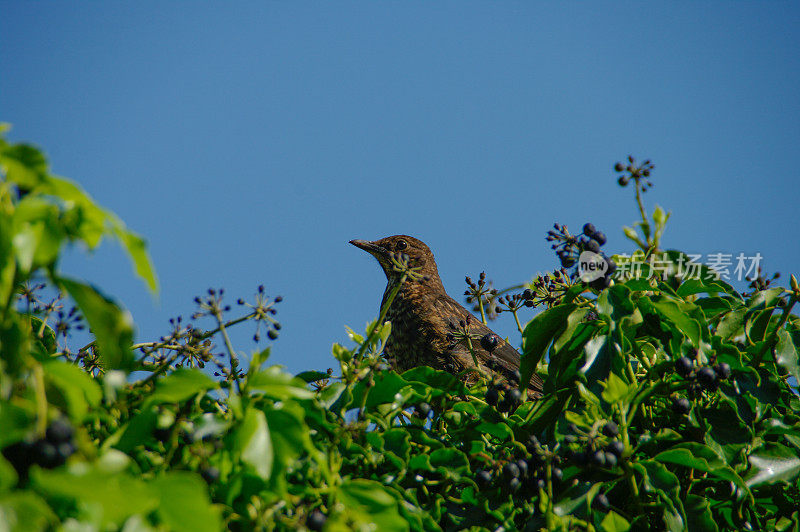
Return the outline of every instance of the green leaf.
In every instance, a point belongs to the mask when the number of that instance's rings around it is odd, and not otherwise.
[[[345,326],[346,331],[349,338],[354,342],[360,346],[364,341],[364,337],[356,332],[348,326]],[[368,324],[368,330],[371,325],[373,324]]]
[[[404,380],[410,383],[419,383],[431,388],[434,396],[441,395],[443,390],[455,395],[468,393],[466,388],[460,380],[448,372],[437,370],[427,366],[419,366],[403,372],[402,376]]]
[[[718,526],[715,521],[709,505],[709,501],[705,498],[692,494],[688,494],[685,499],[684,506],[687,518],[687,524],[688,530],[708,531],[710,532],[719,530]]]
[[[660,237],[664,230],[667,222],[671,214],[664,211],[660,206],[656,205],[652,217],[655,224],[656,240]]]
[[[359,381],[352,389],[352,399],[351,406],[361,404],[363,400],[364,395],[367,394],[365,406],[370,409],[381,404],[389,404],[396,403],[400,407],[416,395],[409,382],[399,375],[393,372],[387,371],[374,373],[374,385],[370,387],[366,381]]]
[[[18,479],[18,475],[15,469],[4,456],[0,453],[0,494],[10,490],[17,485]],[[0,523],[2,520],[2,505],[0,502]]]
[[[775,308],[776,307],[770,307],[766,309],[747,314],[745,320],[745,333],[747,337],[751,342],[756,343],[764,340],[769,323]]]
[[[466,474],[470,471],[469,461],[464,453],[454,448],[441,448],[433,451],[430,455],[430,464],[438,471],[447,474],[455,473],[460,474]]]
[[[332,346],[332,353],[335,359],[341,362],[345,362],[353,358],[354,352],[335,342]]]
[[[133,334],[133,326],[131,317],[129,313],[120,309],[116,304],[92,287],[83,283],[65,278],[59,278],[59,282],[76,302],[84,315],[96,340],[102,364],[106,370],[118,369],[127,371],[132,368],[133,356],[131,349]]]
[[[659,312],[662,316],[667,318],[679,328],[690,340],[694,346],[700,346],[701,331],[701,327],[697,320],[693,319],[690,315],[697,307],[693,304],[680,302],[664,298],[653,298],[652,304]]]
[[[612,510],[608,512],[601,522],[600,527],[604,532],[627,532],[630,528],[629,522],[624,518]]]
[[[102,391],[100,386],[90,375],[74,364],[54,360],[43,365],[46,381],[61,392],[63,396],[67,411],[73,422],[82,423],[90,407],[95,407],[99,405],[102,398]]]
[[[601,395],[602,397],[607,403],[612,404],[621,401],[629,401],[635,394],[637,390],[637,385],[633,384],[629,385],[623,380],[615,374],[611,373],[606,381],[603,385],[604,389]]]
[[[16,491],[0,495],[0,525],[4,530],[13,531],[40,531],[53,530],[58,522],[58,518],[42,498],[31,491]]]
[[[605,335],[599,335],[594,337],[584,345],[584,364],[580,369],[585,375],[591,385],[595,385],[600,381],[604,380],[610,375],[611,369],[611,351],[609,348],[609,338]]]
[[[154,408],[146,408],[137,413],[124,425],[103,442],[103,449],[109,449],[112,447],[124,452],[128,452],[139,446],[144,444],[151,440],[153,431],[157,427],[158,414]]]
[[[718,319],[724,314],[731,311],[737,304],[732,298],[726,297],[707,297],[696,300],[695,302],[702,310],[709,321]]]
[[[705,445],[692,442],[685,442],[677,445],[655,456],[654,460],[664,463],[669,463],[702,471],[709,473],[723,480],[732,482],[749,494],[749,490],[744,480],[727,465],[721,456]]]
[[[579,307],[570,313],[566,321],[566,326],[564,330],[561,334],[555,341],[553,345],[554,349],[557,351],[569,342],[572,338],[577,328],[582,322],[588,311],[588,309]]]
[[[165,402],[172,403],[180,403],[200,393],[204,393],[208,390],[216,388],[219,384],[205,374],[196,369],[179,368],[164,378],[158,380],[154,392],[147,398],[146,405],[152,405]]]
[[[488,434],[502,440],[510,439],[513,435],[513,432],[507,424],[502,422],[498,423],[482,422],[475,428],[479,433]]]
[[[748,455],[748,460],[751,466],[746,475],[746,483],[750,488],[765,484],[771,484],[782,481],[794,482],[800,472],[800,457],[797,452],[779,444],[766,444],[768,445]]]
[[[409,530],[409,525],[400,515],[398,511],[398,500],[392,495],[380,484],[371,480],[357,479],[343,482],[338,489],[338,498],[345,506],[348,517],[354,521],[352,529],[365,529],[364,525],[371,525],[369,529],[391,532],[403,532]]]
[[[249,465],[258,476],[265,480],[269,480],[273,466],[274,455],[270,432],[264,412],[253,408],[248,408],[243,419],[240,424],[230,437],[232,450],[245,464]]]
[[[48,172],[48,163],[43,153],[38,149],[31,145],[19,143],[14,145],[6,146],[0,153],[0,167],[5,175],[5,179],[18,185],[20,189],[27,191],[31,190],[47,178]]]
[[[633,315],[636,309],[634,304],[631,299],[631,289],[625,284],[616,284],[605,291],[598,297],[597,304],[597,309],[600,314],[609,316],[614,321],[620,322],[623,317],[628,317]]]
[[[776,363],[783,368],[791,375],[795,378],[796,382],[800,382],[800,362],[797,350],[791,334],[785,329],[782,329],[777,332],[778,340],[776,348]]]
[[[91,249],[95,249],[109,229],[108,223],[115,217],[96,204],[90,197],[76,182],[63,178],[49,175],[36,190],[40,193],[50,195],[60,200],[63,207],[62,223],[68,231],[72,239],[80,239]]]
[[[263,391],[267,396],[279,399],[295,398],[296,399],[310,399],[314,397],[314,392],[306,387],[304,382],[283,370],[280,366],[273,366],[248,376],[246,383],[247,389]]]
[[[136,273],[140,278],[144,280],[151,292],[156,293],[159,291],[158,282],[152,262],[147,250],[147,246],[145,240],[135,233],[124,228],[119,221],[119,225],[115,229],[115,233],[127,251],[132,262]]]
[[[145,241],[137,234],[127,229],[121,220],[95,203],[89,195],[77,184],[67,179],[48,174],[41,182],[37,191],[60,199],[67,208],[62,225],[72,228],[71,235],[80,239],[91,249],[95,248],[106,234],[114,235],[127,251],[136,272],[145,282],[152,292],[158,292],[157,281],[152,263],[146,251]]]
[[[630,227],[623,227],[623,232],[627,238],[636,243],[639,247],[643,249],[647,249],[647,244],[640,239],[636,230]]]
[[[741,334],[747,309],[743,307],[732,310],[725,314],[720,321],[716,328],[715,335],[722,337],[724,339],[729,339],[738,335]]]
[[[106,471],[99,468],[84,468],[76,471],[36,469],[32,471],[31,478],[36,490],[49,496],[97,506],[100,511],[99,519],[105,529],[112,525],[119,527],[129,517],[135,514],[145,514],[155,509],[159,504],[159,496],[142,481],[123,473]]]
[[[677,290],[677,294],[682,297],[686,297],[700,293],[706,293],[713,296],[722,293],[728,294],[732,290],[730,286],[722,280],[701,278],[690,278],[681,283]]]
[[[55,332],[50,326],[46,324],[37,316],[24,314],[31,322],[32,331],[37,340],[42,346],[46,354],[51,355],[55,353],[57,349],[57,342]],[[39,338],[39,331],[41,331],[42,336]]]
[[[339,399],[344,391],[347,390],[347,386],[340,382],[334,382],[319,391],[318,400],[323,408],[330,409]]]
[[[273,450],[275,466],[290,466],[300,454],[313,449],[309,436],[308,428],[303,419],[303,410],[295,403],[285,403],[280,408],[268,407],[264,409],[268,425],[271,429],[269,434]],[[273,476],[277,473],[277,467],[273,467]]]
[[[295,377],[307,383],[317,382],[331,377],[327,372],[317,371],[313,370],[299,372]]]
[[[570,314],[578,307],[572,303],[554,307],[543,311],[531,320],[526,326],[523,333],[523,352],[520,369],[521,375],[521,385],[529,382],[539,363],[542,359],[546,351],[558,333],[567,327]]]
[[[8,444],[22,439],[31,431],[35,417],[35,413],[33,408],[24,408],[7,401],[0,401],[0,448],[4,447]]]
[[[784,289],[779,287],[767,289],[755,292],[746,304],[747,308],[752,312],[754,312],[765,309],[776,304],[778,299],[784,291]]]
[[[208,495],[206,485],[199,476],[193,473],[178,471],[174,471],[154,480],[153,486],[156,492],[160,494],[161,503],[158,508],[157,513],[161,521],[169,530],[190,532],[197,531],[215,532],[223,529],[218,508],[212,505]]]
[[[9,301],[12,295],[12,291],[16,288],[17,262],[12,241],[13,232],[11,220],[6,216],[0,216],[0,301]]]
[[[644,460],[630,465],[644,479],[643,486],[648,493],[655,493],[659,498],[663,507],[662,515],[667,530],[671,532],[679,532],[685,530],[682,508],[679,496],[680,484],[678,478],[661,463],[651,460]]]

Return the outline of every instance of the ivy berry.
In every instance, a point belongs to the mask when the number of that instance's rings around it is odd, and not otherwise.
[[[675,367],[676,371],[680,376],[684,377],[688,377],[692,370],[693,366],[692,362],[687,356],[682,356],[675,361]]]
[[[498,335],[492,333],[488,333],[480,339],[480,344],[482,348],[491,353],[497,348],[500,342],[500,339]]]
[[[308,516],[306,521],[306,525],[310,530],[315,531],[320,531],[324,528],[327,518],[322,512],[318,510],[314,510]]]
[[[674,398],[672,402],[672,408],[675,413],[679,415],[688,415],[690,411],[691,407],[691,403],[687,398],[681,397],[679,398]]]

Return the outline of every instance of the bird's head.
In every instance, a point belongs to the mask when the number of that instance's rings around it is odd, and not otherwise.
[[[409,265],[421,275],[437,283],[441,284],[433,254],[425,243],[415,238],[405,235],[396,235],[383,238],[375,241],[351,240],[350,243],[368,252],[377,259],[389,281],[399,278],[402,274],[396,270],[393,257],[395,261],[399,254],[407,255],[409,259]]]

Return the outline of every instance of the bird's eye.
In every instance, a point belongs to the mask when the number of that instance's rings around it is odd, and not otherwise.
[[[398,240],[396,244],[395,245],[395,249],[399,251],[407,248],[407,242],[404,240]]]

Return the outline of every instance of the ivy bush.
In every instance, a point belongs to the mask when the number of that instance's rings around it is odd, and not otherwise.
[[[172,319],[169,333],[155,341],[134,343],[132,321],[122,307],[89,283],[61,275],[57,259],[69,244],[95,248],[105,237],[120,241],[149,290],[157,290],[156,278],[142,239],[71,181],[52,175],[43,154],[33,146],[7,142],[4,128],[0,143],[0,524],[2,530],[441,530],[798,530],[800,499],[800,400],[798,396],[800,321],[791,311],[800,294],[795,277],[786,290],[759,275],[745,296],[704,266],[695,279],[681,274],[688,256],[659,248],[668,215],[658,208],[649,219],[640,196],[650,185],[651,164],[617,163],[620,186],[634,185],[641,221],[624,231],[638,251],[630,257],[607,255],[608,272],[587,284],[571,272],[581,251],[598,252],[606,237],[589,223],[578,236],[559,225],[548,234],[563,268],[504,292],[474,287],[470,300],[488,320],[512,312],[521,330],[521,387],[535,371],[545,379],[544,398],[533,401],[502,401],[521,392],[483,381],[470,388],[448,373],[422,366],[399,374],[387,367],[380,354],[392,324],[372,322],[363,335],[349,329],[348,345],[333,344],[334,370],[290,374],[268,361],[269,348],[254,352],[245,365],[227,330],[244,322],[256,323],[256,339],[278,337],[277,303],[261,286],[252,300],[227,304],[224,290],[211,290],[197,299],[192,320]],[[73,350],[73,344],[85,323],[91,332],[85,346]],[[668,268],[655,269],[650,257],[665,256]],[[642,262],[636,274],[622,266]],[[212,320],[213,328],[199,327],[198,320]]]

